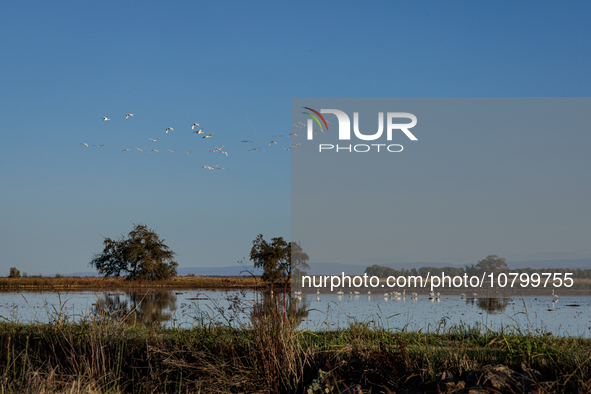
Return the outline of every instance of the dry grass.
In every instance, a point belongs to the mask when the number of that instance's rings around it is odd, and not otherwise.
[[[184,276],[182,277],[176,277],[168,280],[154,281],[130,280],[119,278],[77,277],[38,277],[16,278],[0,278],[0,290],[29,289],[39,289],[48,290],[57,289],[61,290],[66,289],[74,289],[119,288],[144,287],[159,288],[157,287],[184,288],[254,288],[261,287],[261,282],[257,278],[249,277],[232,277],[228,278],[206,277],[201,277],[197,276],[193,277]]]

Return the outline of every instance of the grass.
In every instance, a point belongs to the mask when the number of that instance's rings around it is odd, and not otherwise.
[[[183,276],[185,277],[177,277],[167,280],[154,281],[128,280],[120,278],[78,277],[30,277],[12,278],[0,277],[0,289],[8,290],[21,289],[41,289],[45,290],[52,289],[74,289],[119,288],[149,287],[192,288],[253,288],[260,287],[261,283],[257,278],[251,277],[234,277],[228,278],[206,277],[201,277],[197,276],[193,277]]]
[[[461,377],[484,367],[502,364],[516,371],[532,368],[540,372],[545,382],[539,382],[546,392],[591,392],[591,339],[555,337],[547,333],[535,335],[518,327],[509,327],[496,331],[477,325],[440,326],[432,332],[411,331],[404,328],[388,329],[373,323],[357,322],[344,329],[317,332],[297,329],[301,311],[286,301],[266,296],[248,310],[251,321],[243,326],[221,326],[205,319],[191,329],[161,328],[155,326],[133,325],[106,319],[86,319],[76,322],[57,317],[51,324],[0,323],[0,393],[35,392],[148,393],[329,393],[354,392],[353,387],[359,385],[369,392],[397,392],[417,386],[426,392],[437,392],[437,375],[445,371]]]

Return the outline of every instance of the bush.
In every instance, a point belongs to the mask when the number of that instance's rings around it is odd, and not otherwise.
[[[16,267],[12,267],[10,268],[9,277],[12,278],[20,278],[20,272]]]

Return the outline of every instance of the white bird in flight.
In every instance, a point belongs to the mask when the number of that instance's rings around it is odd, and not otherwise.
[[[276,144],[278,143],[275,141],[271,141],[269,144],[270,147],[272,143],[273,145],[273,143]]]
[[[229,170],[229,168],[218,168],[216,169],[223,170]]]
[[[274,138],[279,138],[283,137],[283,135],[273,135]]]
[[[137,148],[140,152],[144,150],[146,148],[141,149],[136,147],[136,150]]]
[[[95,147],[100,147],[104,145],[102,145],[92,145]]]
[[[198,131],[193,132],[198,135],[201,134],[203,134],[204,133],[203,128]]]
[[[84,146],[89,147],[87,143],[81,143],[81,145],[86,145]]]
[[[172,131],[173,131],[175,130],[171,127],[169,127],[165,130],[167,134],[169,130]]]
[[[297,134],[295,133],[290,133],[289,136],[297,136]]]
[[[154,139],[150,138],[149,139],[154,142],[158,140],[158,138]]]
[[[262,149],[264,147],[256,147],[258,148],[249,149],[249,151],[255,151],[259,149]]]
[[[132,151],[129,149],[126,149],[122,150],[122,152],[127,151]]]
[[[129,113],[127,114],[126,115],[126,119],[128,119],[130,117],[134,117],[134,114]]]
[[[192,129],[193,131],[195,126],[201,126],[197,123],[195,123],[191,125]]]
[[[155,149],[154,149],[150,151],[150,153],[155,152],[159,153],[159,151]]]
[[[176,151],[176,149],[174,150],[167,149],[170,153],[174,153],[172,152]]]
[[[107,117],[102,117],[102,120],[105,121],[112,120]]]
[[[211,138],[213,135],[213,133],[202,137],[203,138]]]
[[[183,151],[183,153],[188,154],[189,154],[194,151],[188,151],[190,152]]]
[[[246,140],[242,140],[244,141],[240,141],[244,143],[250,143],[248,142],[252,143],[254,141]]]

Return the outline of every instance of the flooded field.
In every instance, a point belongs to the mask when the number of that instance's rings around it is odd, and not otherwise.
[[[221,324],[239,327],[248,327],[251,313],[256,308],[264,308],[267,303],[278,301],[292,312],[301,329],[321,330],[343,328],[354,322],[362,322],[392,329],[437,331],[454,324],[480,325],[492,329],[507,327],[521,331],[541,334],[549,332],[556,336],[576,336],[591,337],[591,297],[562,297],[555,301],[552,296],[538,296],[495,298],[464,297],[457,295],[442,296],[430,298],[426,295],[399,297],[379,295],[343,295],[331,294],[309,295],[298,298],[283,298],[281,294],[275,294],[245,290],[222,291],[218,290],[142,290],[129,290],[46,292],[32,291],[0,292],[0,319],[5,321],[36,322],[43,323],[70,320],[106,318],[171,327],[189,328],[201,324]]]

